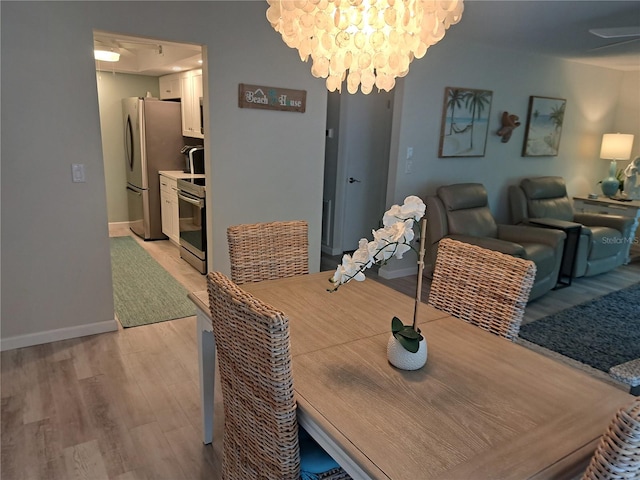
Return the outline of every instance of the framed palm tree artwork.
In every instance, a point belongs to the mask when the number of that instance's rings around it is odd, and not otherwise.
[[[566,104],[566,99],[536,96],[530,96],[524,142],[522,155],[526,157],[545,156],[557,156],[558,154]]]
[[[443,105],[438,157],[484,157],[486,144],[492,99],[492,91],[466,88],[446,87]]]

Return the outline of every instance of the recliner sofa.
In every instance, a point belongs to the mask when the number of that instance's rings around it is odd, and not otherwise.
[[[625,253],[632,235],[633,218],[603,214],[574,212],[572,203],[568,196],[564,179],[555,175],[522,179],[519,186],[509,186],[509,197],[511,222],[516,225],[524,225],[532,218],[550,218],[577,223],[582,225],[573,273],[573,277],[591,276],[606,272],[623,264],[626,259]]]
[[[530,301],[543,295],[556,286],[562,259],[562,254],[566,235],[562,231],[518,225],[497,224],[489,208],[486,188],[480,183],[465,183],[438,187],[436,195],[426,197],[427,236],[426,246],[425,271],[427,275],[432,273],[437,255],[439,241],[446,237],[533,261],[537,268],[536,278],[528,300]]]

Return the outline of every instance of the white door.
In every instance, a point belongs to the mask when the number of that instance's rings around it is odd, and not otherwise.
[[[347,145],[345,151],[346,156],[345,197],[342,250],[347,251],[355,250],[361,238],[372,239],[371,231],[378,228],[385,209],[385,205],[392,119],[393,92],[376,92],[366,95],[360,93],[348,96],[347,105],[346,126],[341,125],[341,130],[345,132]]]

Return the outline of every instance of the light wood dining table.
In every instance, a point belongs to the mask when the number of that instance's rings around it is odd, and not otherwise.
[[[294,383],[300,424],[356,479],[557,479],[574,477],[585,469],[600,437],[618,408],[632,400],[631,395],[575,369],[475,327],[427,305],[420,305],[418,324],[428,343],[428,363],[418,371],[402,371],[388,364],[386,349],[393,315],[410,324],[413,317],[413,299],[375,281],[352,282],[331,293],[327,292],[329,271],[292,278],[242,285],[249,293],[286,313],[290,320]],[[215,351],[206,291],[189,294],[197,307],[203,429],[203,442],[212,442]]]

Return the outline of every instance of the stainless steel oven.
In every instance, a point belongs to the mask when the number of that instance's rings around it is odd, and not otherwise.
[[[205,178],[177,179],[179,218],[180,257],[192,265],[202,274],[207,274],[207,263],[206,246],[207,242],[206,229],[205,184]]]

